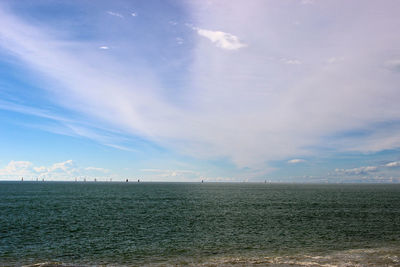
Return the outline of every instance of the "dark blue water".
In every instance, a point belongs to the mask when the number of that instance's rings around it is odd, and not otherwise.
[[[61,265],[105,265],[120,266],[165,265],[222,266],[241,265],[300,266],[315,264],[312,266],[338,266],[349,263],[364,266],[400,266],[400,185],[299,185],[277,184],[208,184],[172,183],[94,183],[0,182],[0,265],[7,266],[36,264]]]

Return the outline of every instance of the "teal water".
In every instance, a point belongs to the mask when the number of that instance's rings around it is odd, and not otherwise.
[[[39,264],[36,266],[94,266],[98,265],[121,266],[179,266],[183,265],[200,266],[245,266],[249,265],[266,266],[347,266],[355,266],[400,266],[400,185],[313,185],[257,184],[123,183],[0,182],[0,266],[16,266]]]

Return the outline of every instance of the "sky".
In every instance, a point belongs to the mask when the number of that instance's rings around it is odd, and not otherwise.
[[[400,183],[400,34],[399,1],[345,0],[231,0],[207,1],[169,0],[163,1],[5,0],[0,3],[0,180],[75,180],[122,181],[126,179],[148,181],[197,182],[313,182],[332,183],[353,182]]]

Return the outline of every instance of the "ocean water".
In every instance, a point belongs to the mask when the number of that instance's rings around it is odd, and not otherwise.
[[[289,184],[161,183],[132,183],[0,182],[0,266],[208,266],[400,266],[400,185],[293,185]]]

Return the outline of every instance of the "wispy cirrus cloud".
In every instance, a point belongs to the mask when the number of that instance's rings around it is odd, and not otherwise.
[[[274,3],[273,9],[263,1],[255,1],[251,4],[238,2],[207,3],[200,1],[187,2],[193,24],[202,28],[193,28],[201,38],[195,38],[187,33],[184,37],[189,49],[183,51],[188,59],[181,68],[189,71],[167,75],[158,69],[168,69],[169,65],[143,63],[161,57],[155,43],[146,42],[150,56],[146,59],[139,50],[132,56],[137,41],[122,32],[123,40],[127,42],[118,57],[97,49],[93,52],[93,44],[80,39],[72,44],[65,40],[69,33],[74,36],[74,29],[63,29],[62,34],[23,19],[18,13],[7,10],[0,5],[0,23],[8,27],[0,27],[0,47],[25,64],[47,81],[44,87],[53,93],[55,103],[85,115],[90,120],[101,121],[105,128],[114,129],[128,135],[141,137],[183,154],[209,159],[226,159],[241,167],[267,168],[265,162],[302,157],[318,152],[321,147],[339,153],[350,151],[378,151],[400,147],[399,129],[386,123],[400,120],[398,85],[400,81],[399,73],[381,67],[388,58],[398,59],[394,47],[400,47],[400,37],[395,34],[399,19],[394,7],[399,4],[395,1],[385,4],[338,1],[334,3],[319,2],[319,12],[307,9],[299,19],[298,2],[292,4]],[[344,64],[326,64],[333,55],[345,58]],[[278,59],[288,56],[297,68],[285,66]],[[165,81],[180,80],[183,86],[169,86]],[[301,20],[301,27],[294,25],[287,17]],[[359,8],[363,11],[356,14],[346,12]],[[296,64],[296,58],[304,60],[308,64]],[[176,54],[166,58],[165,62],[172,62]],[[321,27],[321,17],[330,22]],[[72,127],[74,131],[83,134],[88,132]],[[96,38],[109,36],[99,31]],[[171,41],[176,46],[176,33]],[[227,53],[223,50],[239,51],[237,53]],[[354,132],[366,133],[355,137]],[[369,12],[377,8],[383,12]],[[391,64],[391,70],[396,69],[396,64]],[[209,29],[224,29],[217,32]],[[221,49],[216,49],[208,41]]]
[[[344,57],[331,57],[327,59],[327,63],[329,64],[333,64],[341,62],[345,60]]]
[[[117,12],[109,11],[107,11],[107,15],[108,13],[109,15],[121,18],[123,18],[125,17],[121,14]]]
[[[182,45],[184,43],[184,39],[180,37],[178,37],[175,39],[177,44],[180,45]]]
[[[0,101],[0,110],[11,111],[30,116],[46,119],[48,122],[38,123],[34,123],[25,122],[22,126],[39,129],[52,133],[74,137],[87,138],[95,141],[106,146],[112,147],[116,149],[128,151],[136,151],[136,150],[124,144],[127,140],[127,139],[121,136],[121,132],[117,132],[112,130],[103,128],[97,124],[92,123],[82,118],[79,119],[71,117],[66,117],[58,114],[53,110],[46,110],[8,101]],[[22,123],[14,122],[18,125]]]
[[[282,62],[289,65],[300,65],[303,63],[300,60],[296,59],[287,59],[283,58],[285,59],[281,59]]]

